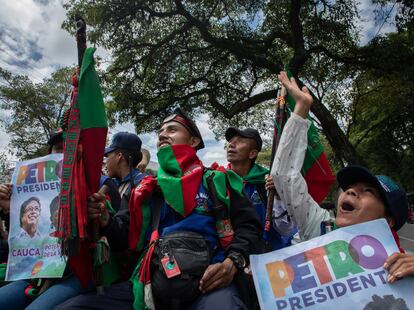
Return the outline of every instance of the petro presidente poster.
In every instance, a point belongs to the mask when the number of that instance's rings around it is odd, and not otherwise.
[[[60,176],[63,154],[52,154],[47,156],[20,162],[18,162],[12,177],[13,187],[10,206],[9,254],[6,275],[6,281],[36,278],[53,278],[62,276],[66,263],[65,258],[61,256],[60,246],[57,239],[53,235],[57,222],[57,212],[59,204]]]
[[[383,267],[385,259],[393,253],[399,251],[388,225],[384,219],[380,219],[335,230],[327,234],[299,244],[261,255],[251,255],[250,259],[253,277],[261,308],[268,310],[274,309],[279,310],[313,309],[358,310],[379,309],[388,304],[386,308],[399,310],[414,309],[414,277],[409,277],[399,280],[392,284],[386,283],[387,272]]]

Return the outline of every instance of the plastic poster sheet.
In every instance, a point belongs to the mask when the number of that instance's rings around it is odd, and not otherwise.
[[[388,225],[384,218],[335,230],[327,234],[302,243],[272,252],[260,255],[251,255],[250,260],[255,285],[261,308],[266,310],[277,309],[333,309],[337,310],[380,309],[414,309],[414,277],[408,277],[397,281],[392,284],[386,282],[387,272],[383,267],[385,259],[393,253],[399,251]]]
[[[58,197],[60,188],[60,176],[63,154],[52,154],[47,156],[17,163],[12,179],[13,188],[10,207],[9,254],[6,275],[6,280],[10,281],[22,279],[41,278],[54,278],[61,277],[66,265],[65,257],[61,257],[61,251],[57,238],[53,237],[53,233],[57,224]]]

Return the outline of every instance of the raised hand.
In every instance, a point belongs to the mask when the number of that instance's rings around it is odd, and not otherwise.
[[[289,79],[285,71],[281,71],[278,76],[279,81],[283,84],[291,96],[293,97],[296,102],[294,113],[304,118],[306,118],[309,111],[313,102],[313,99],[309,91],[305,85],[302,89],[299,88],[294,78]]]

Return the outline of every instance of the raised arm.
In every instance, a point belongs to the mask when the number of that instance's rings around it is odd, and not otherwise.
[[[308,240],[321,234],[320,226],[322,221],[329,219],[329,213],[325,210],[321,209],[309,194],[306,182],[301,174],[303,164],[307,147],[307,132],[311,123],[306,118],[313,101],[312,97],[306,87],[300,89],[293,78],[289,80],[286,73],[282,71],[278,77],[287,90],[296,101],[295,109],[285,126],[282,134],[278,149],[276,153],[271,172],[276,188],[281,199],[284,203],[289,214],[293,219],[298,229],[301,240]]]

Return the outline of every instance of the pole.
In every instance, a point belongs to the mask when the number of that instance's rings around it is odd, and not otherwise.
[[[284,123],[284,118],[286,106],[285,102],[286,90],[284,86],[280,86],[278,90],[278,94],[275,106],[274,134],[273,135],[272,148],[270,164],[270,168],[272,167],[274,158],[278,147]],[[265,225],[264,229],[265,233],[270,232],[272,214],[273,204],[275,196],[278,197],[277,191],[274,189],[268,190],[268,196],[266,208],[265,219]]]

